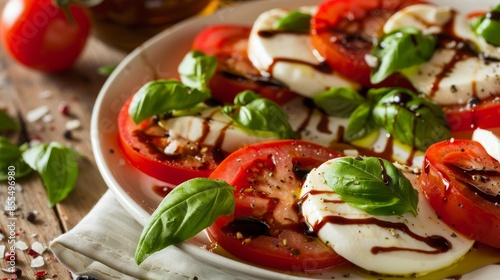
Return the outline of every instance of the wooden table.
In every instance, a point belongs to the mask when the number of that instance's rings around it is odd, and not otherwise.
[[[18,111],[22,117],[30,111],[44,105],[48,106],[54,121],[47,123],[40,120],[35,122],[26,122],[26,127],[30,137],[39,139],[44,142],[56,141],[68,145],[81,152],[83,156],[79,163],[79,174],[75,189],[65,200],[52,208],[48,207],[45,189],[38,175],[34,173],[25,178],[18,179],[17,183],[22,187],[15,194],[18,205],[15,227],[18,241],[23,241],[29,246],[37,241],[46,246],[51,240],[74,227],[89,211],[107,189],[95,164],[90,141],[90,119],[95,100],[106,78],[98,73],[99,67],[116,65],[126,56],[126,52],[111,47],[96,38],[91,37],[83,53],[71,71],[59,74],[48,74],[35,71],[22,66],[11,60],[0,46],[0,108],[5,108],[14,116]],[[70,273],[55,258],[49,250],[44,251],[45,266],[33,269],[30,264],[33,258],[27,249],[23,251],[17,250],[16,266],[22,270],[25,279],[35,279],[36,272],[47,271],[47,278],[64,279],[71,279]],[[64,137],[65,123],[74,119],[81,121],[81,128],[73,131],[71,141]],[[0,227],[3,231],[4,238],[0,241],[0,245],[7,245],[8,227],[9,221],[7,215],[0,215]],[[7,198],[7,182],[0,182],[0,204],[3,208]],[[62,103],[67,103],[70,112],[69,116],[62,114],[58,108]],[[0,271],[0,279],[13,276]],[[0,269],[8,266],[7,261],[0,261]],[[0,0],[1,9],[6,0]],[[235,0],[219,3],[224,5]]]

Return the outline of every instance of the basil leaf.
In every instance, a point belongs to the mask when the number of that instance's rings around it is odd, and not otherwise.
[[[309,33],[310,27],[311,15],[298,11],[292,11],[290,12],[273,23],[272,30],[288,31],[300,33]]]
[[[20,150],[17,145],[12,142],[8,139],[4,137],[0,137],[0,163],[5,164],[7,164],[21,157],[21,153]]]
[[[23,147],[19,147],[8,139],[4,137],[0,137],[0,181],[8,180],[8,176],[9,167],[13,165],[15,172],[15,178],[20,178],[32,172],[32,169],[23,161],[22,157]]]
[[[407,212],[417,215],[418,193],[401,171],[388,161],[380,158],[372,157],[359,158],[345,157],[333,161],[325,172],[324,177],[327,185],[347,203],[355,207],[363,210],[372,215],[400,215]]]
[[[429,60],[433,54],[435,49],[437,40],[433,35],[424,35],[417,29],[413,27],[406,27],[392,31],[384,36],[383,36],[380,43],[372,50],[372,54],[379,59],[379,64],[377,68],[373,70],[370,78],[372,83],[375,84],[379,83],[395,72],[409,67],[423,63]]]
[[[482,37],[489,43],[496,46],[500,46],[500,5],[497,5],[484,16],[480,18],[480,19],[473,23],[472,27],[474,32],[478,35]]]
[[[5,131],[18,131],[19,129],[19,127],[15,120],[8,115],[4,110],[0,109],[0,132]]]
[[[364,103],[359,105],[350,116],[348,124],[344,133],[344,140],[348,142],[358,139],[362,138],[367,135],[378,127],[372,115],[372,106],[368,103]]]
[[[294,139],[298,137],[297,133],[292,128],[288,121],[288,116],[280,106],[271,100],[259,97],[258,95],[251,91],[245,91],[235,96],[235,103],[240,103],[233,106],[231,105],[227,105],[222,108],[222,112],[227,115],[237,124],[247,129],[254,131],[264,131],[276,133],[280,139]]]
[[[111,75],[114,70],[115,70],[117,66],[115,65],[110,65],[106,66],[102,66],[98,68],[98,74],[102,75],[103,76],[107,76]]]
[[[25,176],[34,171],[30,168],[22,158],[20,155],[20,157],[6,164],[0,163],[0,181],[3,181],[8,180],[9,167],[14,167],[15,175],[13,176],[17,179]]]
[[[38,172],[46,189],[49,205],[51,208],[57,203],[61,201],[74,189],[78,174],[78,167],[76,159],[77,152],[57,142],[52,142],[48,144],[39,144],[29,148],[22,154],[22,157],[27,164],[34,170]]]
[[[451,134],[449,126],[444,113],[439,105],[418,96],[410,90],[399,88],[386,88],[387,93],[383,96],[373,108],[373,115],[376,123],[380,126],[384,128],[397,139],[420,150],[425,151],[431,144],[451,138]]]
[[[220,215],[228,215],[234,212],[235,205],[234,188],[224,181],[205,178],[196,178],[187,181],[179,185],[170,192],[162,201],[152,215],[151,220],[142,232],[135,254],[135,260],[137,264],[141,263],[148,257],[155,252],[174,244],[180,243],[194,236],[213,223]]]
[[[324,111],[329,115],[342,118],[348,118],[355,110],[358,106],[366,102],[366,99],[360,94],[352,88],[342,88],[332,88],[326,91],[322,92],[318,94],[313,97],[313,101],[317,107],[321,108]]]
[[[176,80],[157,80],[146,83],[134,96],[129,107],[129,113],[134,122],[138,124],[139,123],[154,115],[159,114],[167,113],[173,110],[180,110],[192,107],[204,101],[210,97],[210,92],[207,90],[200,90],[191,88]]]
[[[187,86],[201,90],[207,89],[206,85],[215,73],[217,66],[217,60],[215,56],[206,56],[203,52],[194,50],[196,51],[191,51],[186,55],[178,66],[178,70],[182,83]]]

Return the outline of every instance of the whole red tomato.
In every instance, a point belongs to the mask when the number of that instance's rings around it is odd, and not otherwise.
[[[5,50],[12,58],[28,67],[47,72],[59,72],[70,68],[74,63],[84,48],[90,32],[91,26],[90,18],[85,8],[73,5],[69,7],[70,16],[62,9],[54,4],[54,0],[8,0],[2,12],[0,22],[0,35]]]

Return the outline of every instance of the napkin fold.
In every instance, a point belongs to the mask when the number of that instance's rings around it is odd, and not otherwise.
[[[173,245],[152,255],[140,265],[136,264],[134,260],[135,249],[143,228],[119,203],[109,189],[90,212],[84,218],[80,223],[71,230],[54,239],[48,246],[59,261],[74,274],[92,276],[100,280],[109,279],[166,279],[170,280],[203,279],[231,280],[238,279],[249,279],[242,276],[234,275],[222,270],[204,263],[192,257]]]

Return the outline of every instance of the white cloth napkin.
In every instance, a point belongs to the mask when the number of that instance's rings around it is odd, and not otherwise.
[[[231,280],[236,279],[249,279],[234,275],[203,263],[187,254],[175,246],[171,246],[151,256],[140,265],[136,265],[133,256],[143,227],[133,219],[118,202],[110,191],[108,190],[96,205],[80,223],[68,232],[56,238],[48,246],[60,262],[76,275],[86,275],[95,277],[100,280],[109,279],[166,279],[170,280],[203,279]]]

